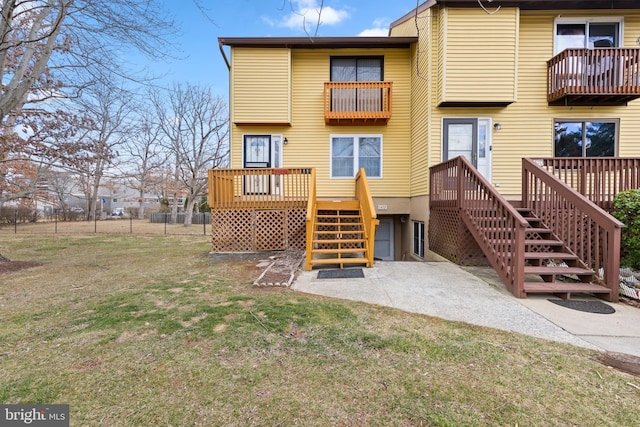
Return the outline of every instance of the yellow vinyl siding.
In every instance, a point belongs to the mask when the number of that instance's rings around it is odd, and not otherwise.
[[[391,28],[390,33],[390,37],[412,37],[417,36],[416,23],[415,19],[411,18],[406,20],[403,22]]]
[[[283,167],[316,167],[318,196],[322,198],[355,196],[354,179],[330,178],[330,135],[382,135],[382,178],[370,178],[369,185],[374,197],[409,197],[410,131],[410,49],[369,49],[295,49],[291,51],[292,74],[291,93],[292,114],[290,126],[232,126],[232,167],[242,167],[242,137],[247,134],[281,134],[288,139],[288,144],[283,147]],[[330,60],[331,56],[384,56],[384,80],[393,82],[392,93],[392,116],[387,125],[351,125],[331,126],[324,123],[324,82],[330,81]]]
[[[479,7],[469,9],[457,8],[446,8],[446,25],[441,28],[444,41],[442,48],[444,68],[441,78],[442,84],[439,102],[459,103],[514,102],[516,98],[516,76],[519,9],[502,7],[499,12],[491,15],[487,14]]]
[[[432,14],[435,8],[428,8],[419,13],[417,17],[412,17],[391,29],[391,36],[411,35],[420,37],[418,43],[411,48],[411,107],[410,118],[411,122],[410,191],[411,197],[427,194],[429,159],[430,155],[429,142],[431,115],[433,104],[433,94],[431,82],[432,68],[438,62],[434,60],[434,47],[432,43],[437,20]]]
[[[232,101],[233,99],[231,122],[236,123],[276,123],[281,124],[290,123],[291,116],[290,109],[290,54],[290,50],[283,48],[258,49],[253,48],[233,48],[232,53],[231,80]]]
[[[526,157],[551,157],[554,153],[554,119],[620,119],[618,146],[618,156],[637,156],[640,150],[640,100],[632,101],[626,106],[593,106],[581,107],[547,106],[547,61],[553,57],[554,31],[554,20],[559,11],[522,11],[520,20],[518,82],[518,102],[510,105],[505,109],[485,110],[474,114],[492,117],[494,122],[500,122],[503,128],[499,131],[493,131],[492,172],[492,181],[501,193],[511,198],[518,198],[521,191],[521,158]],[[635,39],[640,32],[640,14],[635,10],[633,17],[623,11],[602,11],[562,11],[562,17],[571,16],[583,17],[594,16],[625,16],[624,25],[624,45],[628,47],[637,47]],[[474,116],[470,110],[455,112],[467,116]],[[452,112],[446,109],[445,113],[448,117]]]
[[[409,170],[410,124],[409,115],[410,85],[409,72],[409,49],[374,49],[304,50],[293,50],[293,126],[288,133],[290,141],[298,141],[295,145],[291,142],[285,149],[285,165],[306,165],[313,164],[317,169],[317,187],[319,197],[354,197],[354,183],[352,179],[330,178],[330,136],[336,134],[353,134],[382,135],[382,178],[371,178],[369,182],[373,197],[407,197],[409,189]],[[360,56],[384,56],[384,80],[393,82],[393,115],[386,126],[328,126],[324,124],[323,82],[329,81],[330,56]]]

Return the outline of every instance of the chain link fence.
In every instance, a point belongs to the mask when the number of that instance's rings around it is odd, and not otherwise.
[[[84,220],[68,221],[63,221],[56,217],[32,221],[26,220],[17,215],[11,220],[0,223],[0,235],[19,234],[127,234],[154,235],[198,235],[211,236],[211,214],[207,213],[194,213],[192,219],[193,224],[189,226],[184,226],[184,214],[179,214],[174,224],[170,213],[152,213],[148,219],[137,219],[131,216],[113,216],[91,221]]]

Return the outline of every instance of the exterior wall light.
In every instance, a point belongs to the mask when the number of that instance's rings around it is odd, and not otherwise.
[[[500,123],[496,123],[492,126],[495,128],[493,129],[497,131],[501,130],[501,125]]]
[[[285,137],[283,142],[285,146],[286,145],[288,144],[288,139]]]

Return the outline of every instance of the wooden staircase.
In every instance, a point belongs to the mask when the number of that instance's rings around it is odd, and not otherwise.
[[[310,255],[310,265],[337,265],[343,269],[345,265],[364,264],[369,266],[368,250],[374,250],[368,246],[359,200],[342,200],[340,201],[316,201],[315,206],[315,216],[312,234],[312,247]]]
[[[606,299],[610,298],[612,292],[610,288],[591,283],[597,280],[594,271],[587,266],[569,249],[567,245],[548,228],[541,219],[536,217],[528,208],[517,208],[519,212],[528,223],[526,233],[524,257],[525,261],[524,273],[525,275],[524,288],[525,294],[542,293],[552,293],[564,298],[568,299],[572,293],[583,293],[596,294]],[[543,281],[535,280],[531,276],[539,276]]]

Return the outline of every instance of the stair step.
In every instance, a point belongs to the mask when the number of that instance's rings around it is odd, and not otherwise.
[[[327,231],[321,230],[317,230],[313,232],[316,235],[334,235],[338,234],[347,235],[360,235],[364,233],[364,231],[362,230],[331,230]]]
[[[312,249],[312,254],[327,254],[348,253],[360,253],[364,252],[364,248],[343,248],[339,249]]]
[[[532,217],[523,217],[530,225],[533,223],[543,223],[543,222],[540,218]]]
[[[524,289],[525,293],[590,293],[611,294],[612,290],[603,286],[584,283],[547,282],[524,282]]]
[[[364,244],[365,240],[366,239],[313,239],[313,243],[316,244],[349,244],[360,243]]]
[[[318,214],[317,213],[316,218],[329,219],[338,219],[336,220],[343,219],[360,219],[361,216],[358,213],[354,214],[350,213],[351,214]]]
[[[322,226],[333,227],[337,226],[348,227],[362,226],[362,222],[316,222],[315,225],[318,226]]]
[[[535,232],[541,234],[553,233],[552,232],[552,230],[548,228],[538,227],[529,227],[525,229],[528,232]]]
[[[572,260],[579,258],[575,255],[563,252],[524,252],[524,259],[553,259]]]
[[[525,241],[525,245],[534,245],[553,246],[564,246],[564,244],[562,241],[545,239],[526,239]]]
[[[334,201],[320,200],[316,200],[316,210],[353,210],[358,211],[360,208],[360,202],[357,200],[340,200]]]
[[[557,267],[535,266],[524,266],[524,274],[549,275],[565,275],[569,274],[582,275],[593,275],[593,271],[577,267]]]
[[[368,263],[368,258],[352,257],[347,258],[325,258],[313,259],[309,262],[313,265],[339,264],[364,264]]]

